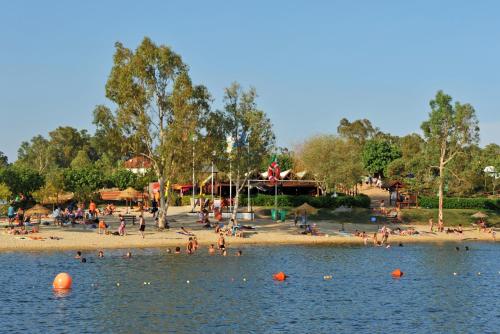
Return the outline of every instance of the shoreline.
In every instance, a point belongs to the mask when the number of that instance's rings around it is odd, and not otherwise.
[[[14,235],[0,234],[0,252],[66,251],[77,250],[94,251],[110,249],[174,248],[179,246],[183,252],[189,236],[178,234],[175,229],[159,232],[146,230],[146,238],[142,239],[136,229],[130,231],[127,236],[100,235],[94,230],[59,229],[51,228],[38,233],[26,235]],[[365,246],[362,237],[338,235],[316,236],[293,234],[286,230],[264,231],[266,227],[270,229],[283,224],[271,224],[263,228],[258,227],[258,233],[250,232],[247,238],[225,237],[228,249],[234,249],[240,246],[275,246],[295,245],[306,246],[310,245],[335,246]],[[465,230],[462,235],[441,233],[427,233],[420,225],[417,229],[420,234],[411,236],[390,235],[388,244],[394,247],[400,243],[407,244],[423,244],[477,242],[499,242],[489,234],[475,230]],[[193,230],[202,250],[212,244],[216,244],[217,236],[212,230]],[[369,238],[366,247],[374,247],[372,239]],[[51,236],[61,239],[57,240],[50,239]],[[42,238],[33,240],[29,237]]]

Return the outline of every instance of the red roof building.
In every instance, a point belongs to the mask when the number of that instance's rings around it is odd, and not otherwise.
[[[124,167],[128,170],[136,174],[140,174],[144,175],[147,171],[149,169],[152,167],[152,162],[147,158],[143,156],[136,156],[124,162]]]

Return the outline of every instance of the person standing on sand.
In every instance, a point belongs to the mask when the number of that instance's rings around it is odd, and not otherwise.
[[[374,246],[378,246],[378,235],[376,231],[373,236],[373,240]]]
[[[438,226],[438,232],[444,232],[444,224],[442,219],[439,219]]]
[[[433,228],[434,224],[432,216],[429,220],[430,233],[431,232],[433,232]]]
[[[143,239],[144,239],[145,235],[144,236],[145,226],[146,228],[145,220],[142,214],[139,217],[139,231]]]
[[[125,228],[126,226],[124,218],[121,214],[119,217],[120,221],[120,224],[118,230],[119,235],[122,236],[126,235],[126,230]]]
[[[387,243],[389,235],[389,231],[386,230],[384,233],[382,240],[382,244],[383,244]]]

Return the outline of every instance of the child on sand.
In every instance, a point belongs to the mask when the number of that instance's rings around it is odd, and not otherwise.
[[[143,239],[144,237],[144,233],[146,225],[145,224],[145,220],[142,214],[139,217],[139,231],[142,237]]]
[[[429,220],[429,224],[430,232],[433,232],[433,226],[434,224],[432,216]]]
[[[123,217],[123,216],[120,215],[120,225],[118,229],[118,232],[120,236],[122,236],[126,235],[126,231],[125,227],[126,227],[125,221]]]
[[[100,220],[98,226],[98,234],[106,233],[107,229],[107,226],[103,220]]]

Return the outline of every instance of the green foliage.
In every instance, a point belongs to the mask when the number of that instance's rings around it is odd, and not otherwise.
[[[51,197],[56,197],[64,192],[64,177],[63,170],[55,169],[48,172],[48,173],[45,177],[45,185],[33,193],[33,197],[34,197],[36,201],[41,202],[45,201]]]
[[[336,185],[341,185],[351,187],[358,183],[363,173],[357,144],[351,141],[331,135],[321,135],[308,138],[302,146],[298,155],[304,168],[309,172],[315,176],[316,180],[320,181],[324,192],[333,191]]]
[[[95,192],[103,186],[104,181],[104,177],[103,172],[91,165],[89,166],[76,169],[68,169],[64,171],[64,178],[65,190],[69,191],[74,192],[75,196],[77,200],[87,201],[95,197]]]
[[[363,148],[362,157],[364,167],[368,172],[372,174],[377,173],[383,175],[386,168],[392,161],[401,157],[401,153],[398,147],[392,144],[385,140],[371,140],[366,142]]]
[[[6,167],[8,164],[8,159],[3,152],[0,151],[0,168]]]
[[[43,174],[56,166],[55,149],[47,139],[40,135],[37,135],[30,140],[30,142],[22,142],[20,147],[18,150],[18,159],[15,164],[23,165],[27,167],[32,168]]]
[[[403,159],[407,160],[412,158],[421,152],[425,143],[421,136],[417,134],[413,133],[399,138],[398,143],[401,153]]]
[[[225,107],[221,114],[221,119],[225,119],[225,135],[233,140],[234,145],[230,148],[231,152],[223,155],[227,157],[223,168],[228,168],[230,159],[234,173],[233,177],[237,186],[242,186],[244,183],[244,174],[250,171],[259,171],[262,165],[266,163],[275,142],[275,137],[272,128],[271,121],[263,111],[258,110],[256,102],[257,94],[254,88],[251,88],[246,91],[237,83],[232,83],[230,87],[226,88],[224,97]]]
[[[278,195],[277,198],[279,207],[296,207],[302,205],[303,203],[307,203],[317,208],[328,208],[333,209],[342,206],[346,206],[351,207],[351,206],[367,208],[370,206],[370,198],[363,194],[355,196],[337,196],[339,197],[324,196],[316,197],[304,195],[297,196],[287,195]],[[260,194],[251,198],[251,204],[254,206],[264,206],[269,207],[274,206],[275,196],[273,195],[266,195]],[[243,206],[247,205],[247,197],[241,195],[240,202]]]
[[[342,118],[337,128],[337,132],[339,136],[355,143],[361,146],[365,143],[365,141],[373,138],[379,132],[378,128],[374,127],[368,119],[364,119],[356,120],[351,123],[346,118]]]
[[[476,198],[469,198],[445,197],[443,200],[443,208],[448,209],[479,209],[500,210],[500,199]],[[438,197],[419,196],[419,206],[425,208],[438,208]]]
[[[130,171],[126,169],[119,169],[113,173],[110,177],[110,179],[113,185],[121,190],[123,190],[129,187],[133,187],[134,188],[136,187],[138,178],[137,175]],[[139,189],[143,189],[141,188],[136,188]]]
[[[277,162],[282,172],[283,171],[291,169],[294,169],[294,163],[293,152],[291,152],[286,148],[280,147],[276,150],[278,151],[276,155]],[[260,167],[260,170],[265,171],[266,171],[269,166],[271,161],[274,156],[274,154],[270,155],[264,159],[263,163]]]
[[[95,158],[95,153],[91,152],[90,143],[90,137],[86,130],[78,130],[69,126],[62,126],[57,128],[49,133],[50,141],[50,147],[55,157],[56,162],[59,167],[64,168],[69,167],[72,161],[75,157],[76,152],[83,150],[87,152],[88,156]]]
[[[407,174],[405,162],[402,158],[399,158],[392,161],[387,165],[385,175],[391,179],[396,180],[401,180],[406,177]]]
[[[77,154],[73,160],[71,162],[71,168],[76,169],[80,168],[87,167],[92,164],[91,160],[90,160],[86,151],[84,150],[79,150]]]
[[[12,197],[12,193],[8,186],[4,183],[0,183],[0,200],[7,201]]]
[[[165,195],[165,184],[171,181],[191,163],[191,153],[194,145],[189,139],[194,136],[203,140],[205,121],[209,112],[210,95],[205,87],[193,85],[188,73],[188,68],[183,62],[180,56],[167,46],[154,44],[149,38],[144,38],[135,51],[127,48],[120,43],[116,43],[112,69],[106,84],[106,95],[117,107],[113,113],[100,106],[94,114],[94,119],[100,130],[106,131],[99,136],[120,141],[123,152],[146,155],[152,163],[160,186],[160,227],[164,224],[166,216]]]
[[[108,160],[110,165],[114,165],[118,161],[122,159],[126,150],[124,146],[124,136],[122,135],[118,126],[118,122],[113,113],[108,107],[100,105],[93,110],[93,124],[97,127],[94,135],[90,140],[92,147],[94,148],[101,159]]]
[[[44,180],[42,176],[37,171],[30,168],[22,165],[15,164],[4,168],[0,169],[0,182],[6,184],[13,194],[24,194],[29,195],[33,192],[37,190],[44,185]]]

